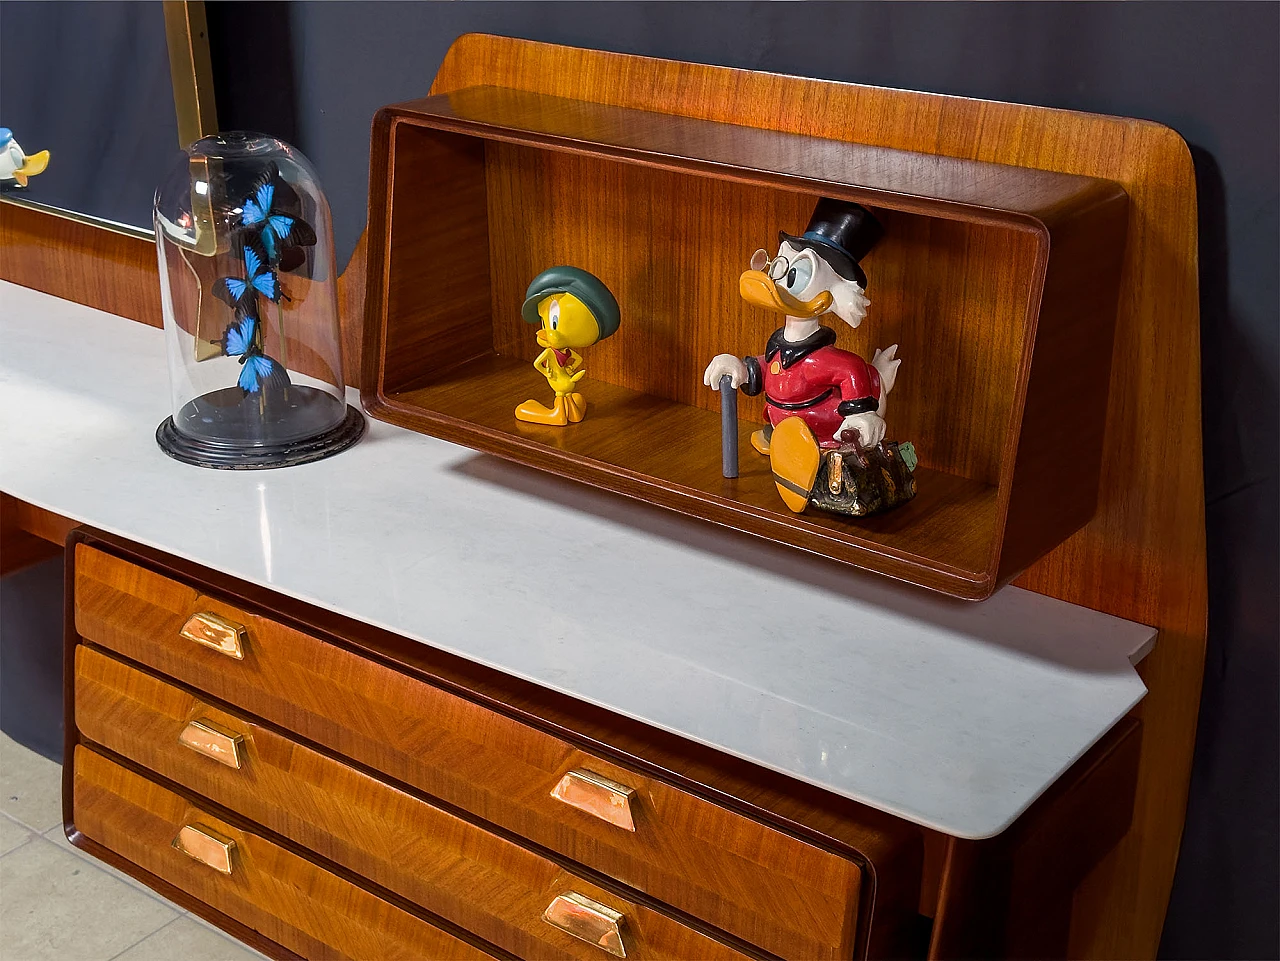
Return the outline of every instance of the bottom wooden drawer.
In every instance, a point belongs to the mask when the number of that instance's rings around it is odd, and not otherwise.
[[[73,808],[74,825],[81,833],[288,949],[310,959],[348,958],[459,961],[491,957],[481,950],[254,834],[236,829],[175,794],[80,745],[74,753]],[[228,841],[233,845],[228,853],[222,845]],[[195,854],[203,854],[208,863],[196,859]]]

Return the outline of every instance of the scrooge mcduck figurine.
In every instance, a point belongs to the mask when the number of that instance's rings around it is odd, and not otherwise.
[[[544,348],[532,365],[545,377],[555,393],[554,404],[550,409],[532,398],[516,407],[515,416],[520,421],[544,425],[561,426],[582,421],[586,412],[586,398],[575,388],[585,375],[582,357],[577,351],[615,334],[620,324],[620,311],[616,300],[604,283],[587,271],[571,266],[556,266],[542,272],[528,286],[521,316],[530,324],[542,324],[536,335],[538,344]]]
[[[50,156],[49,150],[43,150],[31,155],[26,155],[14,138],[10,129],[6,127],[0,127],[0,183],[8,184],[13,183],[23,187],[27,186],[29,178],[43,172],[47,167]]]
[[[751,397],[764,392],[766,426],[752,435],[752,447],[770,458],[776,484],[786,506],[799,513],[811,502],[827,509],[859,516],[896,505],[914,495],[914,449],[909,445],[885,445],[885,402],[898,374],[897,345],[876,351],[870,362],[835,345],[837,331],[822,325],[820,318],[832,313],[855,329],[864,320],[869,303],[865,294],[867,279],[860,262],[884,234],[882,225],[868,210],[857,204],[824,198],[818,202],[805,233],[797,236],[781,232],[777,257],[759,249],[738,282],[741,296],[750,304],[785,316],[784,324],[770,336],[764,354],[742,358],[727,354],[716,355],[704,371],[704,384],[718,391],[722,377]],[[865,490],[849,495],[840,489],[843,459],[851,457],[858,466]],[[821,502],[814,486],[819,479],[826,484],[823,495],[844,495],[848,509]],[[866,490],[872,467],[875,491]],[[877,451],[873,466],[863,452]]]

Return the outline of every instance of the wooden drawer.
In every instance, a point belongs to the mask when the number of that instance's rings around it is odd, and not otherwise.
[[[621,914],[620,935],[627,958],[740,959],[744,956],[653,909],[616,896],[520,846],[233,713],[220,710],[173,686],[86,646],[76,649],[75,718],[80,734],[392,890],[498,946],[521,956],[542,959],[565,958],[606,961],[606,952],[549,924],[542,916],[554,899],[576,893]],[[201,754],[183,739],[213,746],[213,754]]]
[[[260,837],[231,826],[175,794],[80,745],[74,752],[73,817],[77,831],[301,956],[311,959],[348,958],[353,959],[471,961],[491,955]],[[225,864],[214,868],[177,848],[174,842],[188,826],[235,843]],[[189,848],[195,849],[191,834],[185,834]],[[213,853],[220,858],[223,851],[213,846]]]
[[[586,752],[564,740],[412,676],[80,543],[75,556],[75,617],[80,635],[548,848],[778,955],[813,959],[850,958],[854,953],[861,886],[860,865],[704,799]],[[565,775],[578,769],[596,773],[635,790],[630,803],[634,832],[554,799],[552,791]],[[183,638],[179,633],[192,614],[208,611],[245,627],[241,660]]]

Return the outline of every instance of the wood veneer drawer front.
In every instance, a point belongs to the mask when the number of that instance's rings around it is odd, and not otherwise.
[[[594,756],[561,739],[399,671],[194,590],[188,586],[89,547],[76,546],[76,624],[81,635],[537,843],[775,954],[816,959],[851,957],[855,950],[862,870],[856,863],[689,793]],[[630,808],[634,832],[556,800],[551,792],[566,774],[581,769],[633,788]],[[180,637],[179,632],[192,614],[208,610],[246,628],[241,660]]]
[[[609,955],[599,947],[567,934],[542,918],[555,898],[580,894],[622,915],[619,937],[628,959],[660,958],[741,959],[743,955],[659,912],[603,890],[552,861],[234,713],[219,710],[180,689],[82,644],[76,649],[75,718],[81,736],[102,745],[394,891],[504,949],[529,958],[604,961]],[[216,735],[212,740],[184,737],[193,724]],[[235,751],[224,750],[227,739],[235,742]]]
[[[73,817],[76,828],[90,838],[294,952],[310,959],[348,958],[418,961],[426,957],[443,961],[478,961],[491,955],[258,836],[233,827],[173,793],[80,745],[74,752]]]

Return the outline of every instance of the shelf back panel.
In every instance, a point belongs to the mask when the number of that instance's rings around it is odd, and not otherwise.
[[[783,317],[749,305],[738,294],[738,279],[758,247],[777,253],[779,228],[801,234],[817,200],[815,196],[491,141],[486,149],[494,350],[532,363],[540,349],[520,311],[528,281],[551,264],[573,264],[598,275],[618,298],[623,318],[618,333],[584,351],[587,398],[600,381],[718,412],[720,396],[703,385],[703,370],[715,354],[758,355]],[[991,484],[998,482],[1019,371],[1025,357],[1027,324],[1034,322],[1038,236],[1026,231],[877,210],[887,235],[864,261],[872,307],[857,330],[829,314],[823,321],[837,333],[837,345],[870,359],[876,349],[898,344],[899,380],[887,403],[892,437],[913,441],[925,465]],[[741,397],[740,418],[762,424],[763,398]]]

